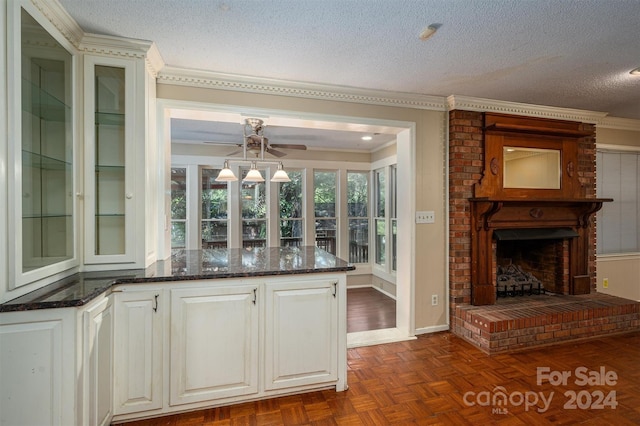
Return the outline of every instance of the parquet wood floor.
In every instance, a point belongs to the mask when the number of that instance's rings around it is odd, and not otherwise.
[[[356,332],[383,329],[395,327],[396,315],[396,301],[377,290],[371,287],[357,288],[347,289],[347,332]]]
[[[418,336],[418,340],[348,349],[348,391],[339,393],[328,390],[204,410],[131,423],[139,426],[224,425],[469,425],[639,425],[640,421],[640,338],[639,332],[513,353],[490,356],[449,332]],[[545,377],[539,385],[537,368],[548,368],[550,372],[569,372],[566,383],[551,384]],[[581,384],[582,376],[595,378],[594,373],[600,373],[602,368],[608,373],[609,384]],[[618,405],[613,408],[606,401],[603,409],[591,408],[601,395],[610,395],[613,390],[616,396],[607,400]],[[501,391],[509,397],[504,405],[492,405],[491,399]],[[573,392],[579,395],[574,408],[564,406],[572,401],[566,392]],[[528,407],[522,402],[526,398],[533,402],[535,392],[539,400]],[[547,406],[539,396],[550,402]],[[612,374],[618,376],[614,384]]]

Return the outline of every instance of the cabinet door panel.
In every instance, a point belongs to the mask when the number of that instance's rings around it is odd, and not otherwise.
[[[258,337],[258,327],[257,286],[248,287],[218,288],[206,288],[175,290],[171,292],[171,345],[170,404],[174,405],[234,396],[257,393]]]
[[[109,424],[112,416],[112,396],[113,392],[112,381],[113,318],[113,307],[109,298],[107,298],[93,308],[83,313],[84,318],[85,338],[84,370],[88,376],[85,384],[86,388],[84,392],[86,413],[85,423],[92,425],[102,425]]]
[[[267,285],[266,314],[265,365],[265,386],[267,390],[333,381],[337,379],[337,302],[335,294],[336,289],[333,282],[307,282]]]
[[[62,375],[63,367],[62,330],[63,326],[62,321],[46,321],[35,323],[20,323],[0,326],[0,392],[0,424],[48,424],[53,425],[60,424],[63,417],[63,384]]]
[[[114,357],[114,395],[115,401],[114,414],[120,414],[143,411],[162,407],[162,321],[158,306],[160,291],[117,293],[115,302]]]

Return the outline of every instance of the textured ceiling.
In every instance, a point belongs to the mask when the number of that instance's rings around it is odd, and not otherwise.
[[[640,119],[640,77],[630,75],[628,71],[640,66],[640,0],[249,0],[59,0],[63,6],[85,31],[155,41],[166,65],[265,78],[441,96],[458,95],[604,112],[616,117]],[[428,25],[441,24],[438,32],[425,42],[418,36]]]

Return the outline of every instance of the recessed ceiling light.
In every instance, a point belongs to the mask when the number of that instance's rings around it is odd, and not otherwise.
[[[438,29],[443,25],[439,23],[433,23],[426,28],[420,33],[419,38],[424,41],[425,41],[434,35]]]
[[[632,70],[630,72],[631,75],[640,76],[640,67],[637,68]]]
[[[371,136],[363,136],[360,138],[364,141],[370,141],[374,138]]]

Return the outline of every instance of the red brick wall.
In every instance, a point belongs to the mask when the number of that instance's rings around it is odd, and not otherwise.
[[[471,222],[469,198],[473,197],[473,185],[481,179],[484,164],[483,155],[483,113],[475,112],[454,110],[449,113],[449,206],[450,246],[449,250],[450,262],[449,280],[450,284],[450,298],[451,312],[455,312],[455,305],[471,303],[471,285],[470,281],[471,271],[471,233],[470,226]]]

